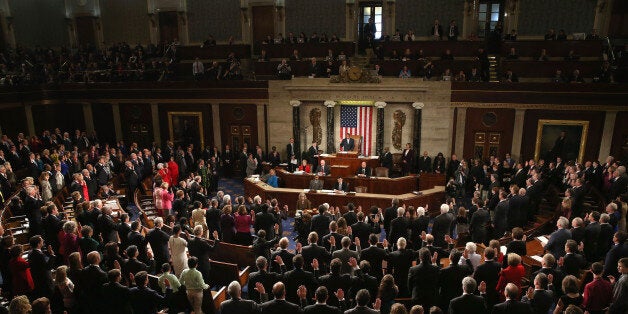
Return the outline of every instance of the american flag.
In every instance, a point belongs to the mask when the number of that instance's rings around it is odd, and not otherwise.
[[[361,135],[363,139],[362,142],[362,154],[368,156],[371,152],[372,126],[373,106],[357,106],[343,105],[341,106],[340,123],[340,140],[344,139],[347,132],[356,135]],[[359,153],[360,147],[357,147]]]

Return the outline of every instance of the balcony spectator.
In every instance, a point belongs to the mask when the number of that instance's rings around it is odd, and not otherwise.
[[[341,50],[337,57],[338,61],[346,60],[347,62],[349,59],[347,55],[346,55],[344,51]]]
[[[198,57],[196,57],[194,62],[193,63],[193,75],[196,80],[200,80],[202,79],[205,72],[204,70],[204,66],[203,64]]]
[[[556,40],[559,41],[565,41],[567,40],[567,36],[564,30],[565,29],[561,29],[556,37]]]
[[[286,59],[282,59],[280,64],[277,67],[277,71],[279,79],[286,80],[287,80],[291,79],[292,75],[292,71],[290,65],[288,64]]]
[[[409,29],[405,35],[404,36],[404,41],[415,41],[415,35],[413,31],[414,30]]]
[[[506,82],[511,83],[519,82],[519,80],[516,74],[510,69],[508,69],[505,73],[502,82]]]
[[[475,32],[472,32],[467,38],[468,41],[478,41],[479,39],[479,38]]]
[[[311,57],[311,62],[308,69],[308,75],[311,77],[316,78],[314,77],[319,77],[321,73],[321,68],[319,63],[317,63],[317,61],[315,57]]]
[[[395,42],[399,42],[403,40],[403,39],[400,33],[399,29],[396,29],[394,34],[391,37],[391,41]]]
[[[203,43],[202,47],[207,47],[216,46],[216,41],[212,35],[209,35],[208,37]]]
[[[300,61],[301,59],[301,57],[298,50],[294,48],[293,53],[290,57],[290,60],[293,61]]]
[[[580,56],[576,54],[574,50],[570,50],[568,54],[564,59],[566,61],[578,61],[580,58]]]
[[[328,60],[327,63],[325,70],[327,77],[331,77],[333,75],[338,75],[338,68],[334,63],[332,60]]]
[[[263,45],[267,45],[275,43],[274,42],[274,40],[272,36],[271,35],[267,35],[263,41],[262,42]]]
[[[416,54],[416,59],[419,60],[425,60],[426,58],[422,49],[419,49],[417,53]]]
[[[210,67],[206,70],[208,79],[211,80],[220,80],[222,76],[222,67],[217,61],[213,61]]]
[[[333,33],[332,37],[331,37],[329,42],[332,43],[336,42],[340,42],[340,40],[335,33],[334,35]]]
[[[465,72],[462,70],[460,70],[458,74],[455,76],[454,81],[463,82],[467,81],[467,78]]]
[[[374,47],[374,53],[377,59],[380,60],[384,60],[384,50],[381,44]]]
[[[443,73],[441,77],[441,81],[451,81],[452,79],[452,74],[450,69],[448,67]]]
[[[227,44],[229,45],[233,45],[235,42],[235,38],[234,36],[230,36],[228,39]]]
[[[344,58],[341,62],[340,66],[338,68],[339,75],[342,77],[342,76],[346,76],[350,67],[348,64],[348,61],[345,59]]]
[[[610,64],[608,61],[604,61],[598,73],[594,76],[593,81],[594,82],[606,83],[610,83],[614,81],[613,76],[612,69],[610,68]]]
[[[540,55],[535,59],[538,61],[548,61],[548,56],[547,51],[544,47],[543,49],[541,49]]]
[[[572,75],[569,82],[572,83],[584,83],[584,80],[580,74],[580,71],[577,69],[575,69],[572,73]]]
[[[507,56],[505,57],[509,60],[518,60],[519,56],[516,51],[515,47],[511,47],[509,52]]]
[[[431,36],[433,40],[440,40],[442,39],[443,31],[442,27],[440,24],[438,19],[435,19],[434,22],[433,26],[431,27],[430,36]]]
[[[260,53],[260,57],[258,58],[258,62],[268,62],[270,59],[266,50],[267,49],[262,49]]]
[[[475,67],[474,66],[468,76],[468,78],[467,76],[469,82],[479,82],[483,81],[483,78],[479,70]]]
[[[297,43],[297,37],[291,32],[289,32],[287,38],[286,36],[285,43],[287,43],[293,44]]]
[[[320,43],[325,43],[329,42],[329,40],[328,36],[326,32],[323,32],[320,37],[319,40]]]
[[[332,49],[331,48],[327,50],[327,54],[325,58],[325,61],[334,61],[335,59],[334,53]]]
[[[308,39],[305,33],[303,32],[302,31],[297,39],[297,43],[305,43],[309,40]]]
[[[397,50],[395,49],[394,49],[391,54],[390,60],[392,61],[396,61],[400,60],[400,57]]]
[[[600,38],[600,37],[597,32],[597,29],[592,29],[592,31],[586,36],[586,40],[599,40]]]
[[[455,20],[451,20],[449,25],[448,38],[449,41],[457,41],[457,39],[459,35],[459,30]]]
[[[423,75],[422,75],[426,80],[430,80],[435,74],[435,67],[429,58],[427,63],[423,68]]]
[[[413,59],[412,50],[410,48],[406,48],[402,57],[401,60],[405,62],[405,61],[409,61]]]
[[[454,60],[454,56],[452,54],[450,49],[446,49],[441,56],[441,60]]]
[[[284,43],[284,39],[282,33],[278,33],[275,37],[273,41],[274,41],[274,44],[282,44]]]
[[[563,74],[561,69],[557,69],[555,72],[553,79],[552,77],[552,82],[557,83],[564,83],[569,82]]]
[[[512,29],[510,33],[505,35],[503,40],[516,41],[518,35],[515,29]]]
[[[229,66],[227,70],[225,72],[223,76],[225,78],[231,80],[239,80],[243,79],[241,72],[240,63],[240,61],[235,57],[235,53],[231,52],[227,58],[226,60]]]
[[[554,29],[549,29],[547,33],[545,34],[544,39],[547,40],[557,40],[557,36]]]
[[[406,79],[411,77],[411,72],[408,68],[405,64],[399,73],[399,78]]]

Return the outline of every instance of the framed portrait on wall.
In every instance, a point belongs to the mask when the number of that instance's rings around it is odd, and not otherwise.
[[[177,146],[186,147],[191,144],[193,144],[195,148],[200,150],[204,148],[204,133],[202,112],[168,112],[169,139]]]
[[[565,162],[574,160],[578,162],[582,162],[584,155],[588,132],[589,125],[589,121],[567,120],[551,120],[541,119],[538,121],[535,154],[535,160],[544,159],[547,161],[554,161],[558,156]]]

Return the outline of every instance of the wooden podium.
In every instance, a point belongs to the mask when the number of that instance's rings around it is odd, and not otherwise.
[[[375,168],[379,166],[379,158],[359,157],[357,152],[339,152],[341,153],[326,155],[319,155],[319,160],[325,160],[327,165],[329,165],[331,169],[331,175],[335,177],[345,177],[354,175],[358,168],[360,167],[362,162],[366,162],[368,167],[374,170]]]

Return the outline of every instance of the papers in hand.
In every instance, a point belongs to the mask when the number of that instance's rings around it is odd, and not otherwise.
[[[500,246],[500,252],[504,255],[506,255],[507,249],[507,247],[505,246]]]
[[[543,258],[541,256],[533,255],[534,256],[529,256],[533,259],[538,262],[542,262]]]
[[[298,170],[294,171],[294,174],[299,174],[299,175],[304,173],[305,172],[301,170]]]
[[[547,237],[543,236],[540,236],[535,238],[539,241],[540,241],[543,246],[544,246],[548,243],[549,239]]]

